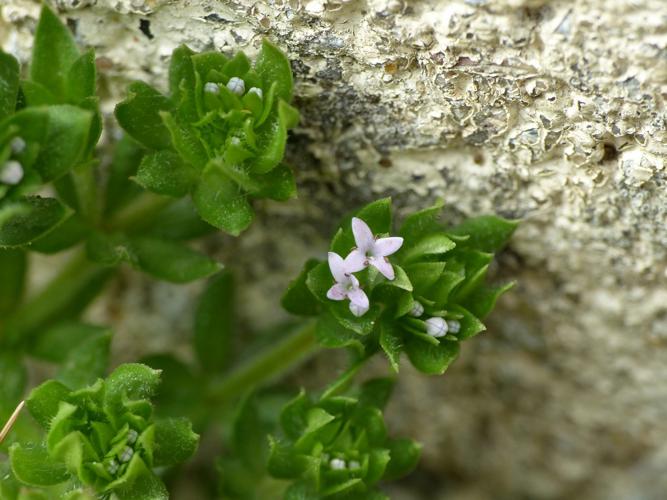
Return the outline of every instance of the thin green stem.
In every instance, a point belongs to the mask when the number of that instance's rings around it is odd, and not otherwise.
[[[315,340],[315,322],[309,322],[301,328],[274,345],[245,362],[235,370],[228,374],[220,381],[211,385],[208,391],[208,399],[210,403],[218,407],[231,402],[236,398],[241,396],[250,390],[278,377],[306,359],[318,349]]]
[[[146,192],[139,196],[116,213],[111,219],[108,224],[108,228],[114,230],[134,231],[141,230],[150,225],[157,213],[176,200],[173,198]]]
[[[87,260],[84,252],[80,251],[71,259],[54,279],[34,297],[23,304],[8,318],[5,327],[6,340],[11,344],[30,336],[31,333],[55,321],[72,316],[80,312],[88,305],[104,286],[113,273],[113,269],[101,267]]]

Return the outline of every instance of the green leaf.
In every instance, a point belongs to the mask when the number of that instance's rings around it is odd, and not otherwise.
[[[48,118],[47,135],[34,166],[41,176],[43,181],[50,181],[60,177],[86,159],[85,156],[89,142],[94,115],[91,111],[68,105],[60,105],[56,106],[49,106],[47,110]]]
[[[435,233],[426,236],[410,247],[405,249],[405,251],[400,252],[399,256],[404,263],[408,263],[438,255],[444,254],[455,248],[456,244],[443,233]]]
[[[232,442],[234,453],[244,464],[247,468],[259,475],[265,470],[268,453],[268,441],[267,436],[263,430],[263,425],[260,418],[259,409],[253,396],[246,398],[242,401],[233,421]]]
[[[282,163],[268,173],[254,178],[258,185],[258,189],[252,192],[252,196],[256,198],[267,198],[279,201],[285,201],[296,196],[297,190],[294,174],[289,166]]]
[[[204,172],[193,194],[193,200],[202,219],[214,226],[227,232],[232,235],[237,236],[249,226],[253,218],[253,212],[245,194],[240,191],[239,187],[214,166],[210,165]]]
[[[464,340],[476,335],[481,332],[486,330],[485,325],[475,316],[463,307],[454,305],[450,307],[450,312],[460,316],[458,320],[461,326],[459,332],[455,334],[457,338]]]
[[[0,50],[0,122],[15,112],[16,103],[19,87],[19,63],[14,57]]]
[[[409,439],[396,439],[390,441],[389,448],[391,459],[383,476],[383,480],[394,480],[403,477],[411,472],[415,469],[420,459],[422,446],[414,441]]]
[[[31,414],[35,419],[44,429],[48,429],[53,419],[58,412],[60,403],[70,394],[70,390],[60,382],[53,380],[49,380],[32,390],[26,401],[26,405]]]
[[[232,59],[226,62],[222,70],[223,74],[229,78],[236,76],[236,77],[240,77],[246,74],[250,68],[250,62],[246,55],[242,52],[237,52]]]
[[[280,442],[271,437],[269,438],[270,452],[267,468],[271,475],[277,478],[290,479],[299,477],[306,471],[316,466],[315,458],[297,453],[296,453],[293,447]]]
[[[194,95],[195,83],[195,75],[192,57],[195,53],[186,46],[182,45],[173,51],[170,63],[169,72],[169,87],[173,102],[178,110],[178,116],[188,122],[196,121],[198,117]]]
[[[431,375],[442,374],[456,358],[459,352],[459,343],[443,340],[437,345],[426,342],[419,338],[413,335],[407,335],[406,338],[405,350],[412,364],[420,371],[426,374]]]
[[[405,266],[405,270],[410,280],[414,286],[414,291],[416,296],[424,296],[430,288],[440,279],[446,266],[445,262],[423,262],[421,263],[415,263]]]
[[[189,165],[183,162],[177,153],[167,150],[162,150],[143,157],[136,176],[134,180],[143,187],[156,193],[179,198],[184,196],[190,192],[196,181],[197,171]]]
[[[16,249],[0,249],[0,269],[2,269],[3,276],[0,282],[0,318],[12,311],[17,304],[21,301],[25,287],[26,274],[27,268],[27,257],[25,251]]]
[[[386,406],[392,394],[396,384],[396,380],[392,378],[385,377],[381,378],[376,378],[364,382],[360,388],[360,392],[358,400],[360,405],[371,406],[383,410]]]
[[[449,230],[450,233],[456,235],[466,235],[471,236],[464,245],[485,252],[494,253],[501,249],[508,242],[518,225],[518,221],[505,219],[497,216],[490,215],[469,219],[454,228]]]
[[[20,84],[21,91],[25,99],[26,105],[30,107],[54,105],[59,104],[60,100],[46,87],[39,83],[29,80],[23,80]]]
[[[381,322],[380,339],[380,345],[387,356],[394,371],[398,372],[399,370],[400,355],[403,348],[403,342],[400,329],[392,319],[386,319]]]
[[[497,301],[500,296],[511,289],[516,284],[513,282],[498,286],[482,286],[468,296],[462,305],[478,318],[483,319],[493,310]]]
[[[135,183],[130,181],[130,178],[136,174],[139,165],[145,153],[145,149],[127,134],[123,134],[123,136],[114,146],[113,156],[111,164],[109,168],[109,178],[106,186],[105,207],[105,213],[110,214],[144,191]]]
[[[131,239],[131,247],[136,257],[136,265],[145,272],[157,278],[176,283],[185,283],[209,276],[221,270],[223,265],[181,244],[149,237],[136,237]]]
[[[7,203],[0,208],[0,247],[14,247],[28,244],[52,230],[65,220],[69,213],[65,206],[55,199],[35,196],[21,199],[17,202]]]
[[[484,282],[490,264],[493,258],[493,254],[480,252],[475,250],[468,250],[461,253],[461,258],[465,266],[465,280],[460,287],[453,292],[452,300],[456,302],[462,302]]]
[[[155,216],[156,220],[160,220],[161,224],[146,228],[148,235],[170,240],[185,241],[197,238],[217,232],[216,228],[202,220],[197,211],[190,197],[181,199],[169,204]]]
[[[74,104],[79,104],[87,98],[95,96],[96,92],[96,77],[95,54],[92,49],[87,51],[75,60],[70,67],[65,76],[66,88],[66,93],[68,101]]]
[[[0,353],[0,379],[2,382],[0,385],[0,420],[3,426],[5,421],[12,413],[23,397],[25,388],[27,383],[27,373],[18,353],[10,351],[3,347],[4,352]]]
[[[361,346],[359,335],[352,330],[344,327],[333,314],[327,311],[321,314],[317,321],[315,333],[318,343],[324,347],[331,348],[338,348],[350,346]]]
[[[147,84],[139,81],[132,83],[128,89],[128,97],[117,105],[115,109],[115,115],[121,127],[135,140],[149,149],[166,149],[171,146],[170,135],[160,116],[160,112],[170,111],[171,107],[169,99]]]
[[[235,330],[234,283],[231,273],[224,272],[212,278],[200,298],[196,311],[193,344],[200,364],[204,370],[210,373],[221,373],[227,366],[232,346],[233,334]]]
[[[171,113],[162,111],[160,114],[161,119],[169,133],[173,146],[184,161],[190,164],[200,170],[204,169],[209,159],[205,148],[197,133],[192,129],[176,120]]]
[[[35,34],[33,45],[32,62],[30,70],[31,79],[43,85],[59,96],[64,97],[66,93],[65,89],[67,72],[80,55],[72,36],[68,29],[59,19],[50,8],[43,6]]]
[[[128,262],[135,265],[137,264],[137,257],[129,241],[124,234],[107,234],[96,231],[91,233],[86,242],[86,253],[88,258],[93,262],[106,266],[115,266],[122,262]]]
[[[292,95],[293,82],[291,69],[289,61],[281,50],[264,38],[262,44],[262,48],[255,62],[255,69],[261,78],[264,89],[269,89],[273,82],[277,82],[276,91],[277,95],[285,101],[290,102]]]
[[[305,391],[302,389],[297,396],[288,402],[283,408],[280,415],[280,423],[286,435],[291,439],[296,440],[301,436],[307,425],[306,420],[307,411],[311,407],[311,403]]]
[[[12,465],[12,471],[15,477],[22,483],[32,486],[49,486],[61,483],[69,479],[70,475],[65,466],[62,462],[57,462],[50,457],[44,445],[40,444],[29,444],[24,446],[19,443],[16,443],[10,447],[10,458]]]
[[[278,106],[277,114],[273,115],[261,126],[257,130],[257,155],[249,161],[251,172],[258,174],[263,174],[269,172],[281,162],[284,156],[288,128],[298,123],[298,111],[294,108],[283,101],[279,101]]]
[[[105,405],[114,411],[120,408],[126,401],[149,400],[155,394],[160,381],[160,372],[145,365],[134,363],[121,365],[112,372],[106,380],[105,385],[106,390],[105,395]]]
[[[46,254],[55,254],[72,247],[81,241],[90,230],[87,224],[79,214],[73,213],[61,224],[54,230],[32,242],[30,248],[33,251]]]
[[[111,337],[111,331],[106,332],[90,336],[70,351],[64,363],[58,371],[56,378],[72,389],[77,389],[90,385],[105,374],[109,358]]]
[[[170,354],[157,354],[141,358],[140,362],[149,366],[154,369],[161,371],[161,381],[158,392],[154,400],[158,415],[167,417],[178,416],[199,417],[198,413],[201,408],[200,403],[205,397],[204,393],[205,385],[193,372],[191,367]]]
[[[282,306],[290,313],[303,316],[315,316],[319,314],[321,310],[321,306],[316,298],[308,288],[306,284],[306,280],[309,272],[320,263],[317,259],[308,259],[298,277],[290,283],[287,290],[283,296],[281,302]]]
[[[413,245],[425,236],[432,233],[441,232],[442,228],[439,222],[439,219],[444,203],[440,201],[432,207],[414,213],[406,217],[398,234],[404,238],[404,247],[406,248]]]
[[[169,466],[179,464],[185,462],[194,454],[197,449],[199,441],[199,436],[193,432],[191,422],[184,418],[170,418],[156,421],[155,426],[154,461],[154,466]]]
[[[140,457],[139,454],[135,454],[130,461],[128,468],[125,473],[122,481],[115,481],[116,485],[110,484],[109,486],[113,491],[115,497],[119,500],[168,500],[169,496],[168,492],[163,482],[151,471]]]

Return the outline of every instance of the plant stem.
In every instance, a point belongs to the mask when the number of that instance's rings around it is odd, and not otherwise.
[[[208,391],[208,399],[211,404],[218,407],[230,402],[250,390],[267,382],[284,373],[314,353],[318,348],[315,342],[315,322],[309,322],[301,328],[274,345],[245,362],[218,382],[210,385]]]
[[[84,252],[80,251],[71,259],[57,276],[38,294],[19,307],[7,320],[5,327],[5,333],[10,344],[26,339],[33,332],[42,327],[59,319],[64,319],[80,312],[88,305],[102,288],[113,273],[113,269],[101,267],[87,260]]]
[[[147,192],[139,196],[116,213],[111,219],[108,224],[108,228],[113,230],[134,231],[145,229],[154,220],[154,216],[164,208],[175,201],[176,199]]]

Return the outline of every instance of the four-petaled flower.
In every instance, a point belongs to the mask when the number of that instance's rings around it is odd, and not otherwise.
[[[370,265],[373,266],[389,280],[393,280],[395,276],[394,270],[387,257],[399,250],[403,243],[403,238],[399,237],[391,237],[376,239],[368,225],[361,219],[354,217],[352,220],[352,229],[357,247],[349,255],[345,260],[348,267],[348,272],[355,272],[363,269]]]
[[[349,270],[347,266],[347,260],[345,260],[339,255],[333,252],[329,252],[328,257],[328,261],[331,272],[336,282],[327,292],[327,297],[332,300],[340,301],[346,298],[350,300],[349,310],[356,316],[360,317],[368,311],[369,307],[369,300],[366,294],[361,288],[358,280]]]

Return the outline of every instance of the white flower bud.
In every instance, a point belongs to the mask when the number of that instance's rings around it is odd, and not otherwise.
[[[447,323],[448,327],[448,331],[453,334],[456,334],[460,332],[461,326],[460,322],[457,320],[448,320]]]
[[[107,471],[112,475],[115,475],[119,468],[119,465],[117,461],[113,459],[108,463],[107,467]]]
[[[220,91],[218,84],[217,84],[213,82],[207,82],[204,86],[204,91],[210,93],[218,95]]]
[[[236,77],[232,77],[227,84],[227,88],[233,93],[240,96],[245,93],[245,82],[240,78]]]
[[[128,433],[127,439],[127,443],[131,445],[132,445],[137,441],[138,437],[138,433],[135,429],[130,429]]]
[[[12,139],[10,143],[10,146],[12,153],[16,154],[20,154],[24,151],[26,147],[26,143],[22,138],[17,136]]]
[[[447,323],[443,318],[439,317],[432,317],[425,321],[426,326],[427,334],[433,337],[438,338],[442,337],[446,335],[448,331],[448,327]]]
[[[336,470],[343,470],[346,468],[346,464],[344,460],[337,458],[335,458],[330,461],[329,466],[330,464],[331,469]]]
[[[414,317],[421,317],[424,312],[424,308],[422,304],[418,301],[414,301],[413,304],[412,308],[409,314]]]
[[[128,446],[123,450],[123,451],[119,457],[118,457],[121,462],[126,463],[130,461],[134,453],[134,450]]]
[[[256,94],[261,100],[263,97],[263,93],[262,89],[256,87],[252,87],[248,92],[250,95],[251,93]]]
[[[12,185],[16,185],[20,183],[24,176],[24,172],[23,168],[19,162],[14,160],[9,160],[11,161],[6,162],[4,166],[0,172],[0,182],[6,184]]]

